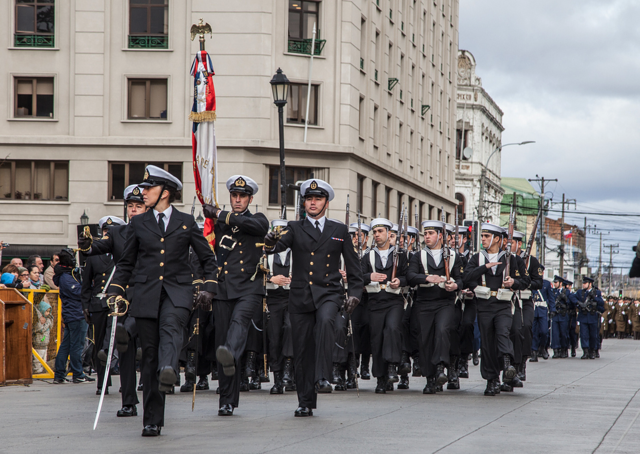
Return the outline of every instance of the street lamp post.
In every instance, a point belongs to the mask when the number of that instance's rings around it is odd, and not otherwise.
[[[479,201],[478,214],[478,221],[480,226],[483,221],[484,215],[484,196],[486,181],[486,171],[489,162],[495,153],[499,151],[503,148],[508,146],[517,145],[523,145],[528,144],[535,143],[535,141],[524,141],[519,143],[510,143],[498,146],[489,156],[481,170],[480,187]]]
[[[279,122],[279,137],[280,159],[281,200],[281,219],[286,219],[286,186],[285,163],[283,110],[284,106],[287,104],[287,100],[289,85],[289,80],[279,67],[278,69],[270,82],[272,87],[274,103],[278,108]]]
[[[83,215],[81,215],[80,219],[81,225],[85,226],[89,224],[89,218],[86,213],[86,210],[84,210]]]

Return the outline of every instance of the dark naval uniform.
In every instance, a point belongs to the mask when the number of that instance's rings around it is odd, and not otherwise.
[[[335,340],[334,327],[336,316],[344,300],[344,292],[341,282],[340,259],[343,255],[347,274],[348,296],[361,299],[363,285],[362,272],[357,254],[354,250],[347,226],[324,218],[324,227],[314,225],[315,220],[308,218],[301,221],[291,221],[274,249],[266,251],[272,253],[291,249],[294,264],[289,301],[289,308],[292,330],[295,370],[299,407],[310,409],[316,409],[317,395],[314,387],[315,383],[329,379],[332,371],[332,351]]]
[[[533,299],[535,308],[532,341],[531,361],[537,361],[538,354],[548,359],[548,354],[546,354],[546,347],[549,335],[549,328],[548,319],[549,313],[556,313],[555,298],[555,294],[550,282],[543,280],[543,284],[541,289],[533,292]]]
[[[427,377],[427,384],[422,393],[432,394],[436,392],[436,387],[444,385],[447,381],[447,377],[444,373],[444,368],[450,366],[450,337],[453,327],[457,291],[446,291],[443,286],[427,282],[427,275],[446,276],[445,261],[441,256],[437,264],[431,250],[426,246],[421,252],[413,255],[410,262],[407,277],[409,284],[417,287],[417,293],[415,298],[413,311],[417,311],[417,315],[420,323],[420,339],[419,348],[420,366],[422,375]],[[462,263],[458,255],[452,250],[449,261],[450,278],[458,285],[458,289],[463,289],[462,274]]]
[[[596,350],[599,348],[598,337],[598,329],[600,314],[604,312],[604,301],[602,298],[600,290],[595,287],[590,290],[581,289],[577,291],[575,296],[576,298],[578,312],[577,317],[577,321],[580,327],[580,337],[581,347],[585,353],[582,358],[595,359]],[[584,282],[593,282],[588,278],[584,278]]]
[[[528,276],[531,282],[528,289],[531,293],[530,298],[524,298],[524,292],[520,292],[522,309],[522,328],[523,336],[522,359],[520,366],[523,374],[526,366],[527,357],[531,356],[532,349],[533,323],[534,323],[535,311],[534,295],[538,290],[542,289],[543,283],[543,270],[538,260],[535,256],[529,256]]]

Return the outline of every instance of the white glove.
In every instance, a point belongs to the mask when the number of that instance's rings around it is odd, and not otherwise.
[[[630,324],[632,324],[632,321],[630,320],[627,322]]]
[[[604,321],[604,317],[601,317],[601,323],[605,322]]]
[[[612,322],[614,321],[610,319],[608,322],[610,324],[614,323]]]

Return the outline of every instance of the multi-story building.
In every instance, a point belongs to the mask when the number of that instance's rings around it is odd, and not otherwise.
[[[504,129],[502,122],[503,113],[501,109],[483,88],[481,78],[476,75],[476,60],[470,51],[458,50],[457,79],[458,88],[457,97],[457,107],[455,171],[455,189],[460,219],[479,219],[478,209],[481,197],[482,178],[484,172],[484,188],[482,212],[482,221],[498,223],[500,218],[500,204],[504,192],[501,186],[501,155],[499,148],[502,142],[502,133]]]
[[[92,224],[105,215],[122,215],[122,191],[128,184],[140,182],[146,163],[158,164],[182,179],[185,187],[178,208],[189,212],[195,193],[192,166],[190,111],[193,82],[188,72],[199,43],[190,41],[189,28],[201,18],[214,30],[206,45],[216,72],[219,204],[228,203],[224,183],[230,175],[241,173],[254,177],[260,188],[251,205],[274,219],[280,212],[278,118],[269,81],[280,66],[291,82],[284,127],[288,184],[313,176],[329,181],[337,191],[328,216],[343,219],[348,193],[351,201],[351,220],[359,210],[365,222],[380,214],[396,220],[401,205],[409,206],[411,219],[436,217],[443,207],[449,220],[454,208],[455,65],[458,46],[458,0],[358,0],[346,1],[278,0],[267,2],[144,0],[93,1],[9,0],[0,9],[0,56],[5,70],[0,75],[0,100],[5,106],[0,118],[0,186],[0,240],[11,243],[4,256],[46,253],[75,242],[77,225],[84,213]],[[311,83],[308,139],[303,141],[308,79]],[[311,76],[309,70],[313,24],[318,31]],[[288,191],[289,218],[293,218],[293,191]]]

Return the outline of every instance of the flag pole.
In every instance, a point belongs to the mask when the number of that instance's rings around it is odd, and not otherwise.
[[[307,94],[307,98],[305,120],[304,139],[304,143],[308,142],[307,141],[307,134],[309,117],[309,113],[311,90],[311,80],[313,64],[313,60],[315,48],[316,28],[316,23],[314,22],[313,30],[312,35],[311,52],[309,66],[309,77]]]

